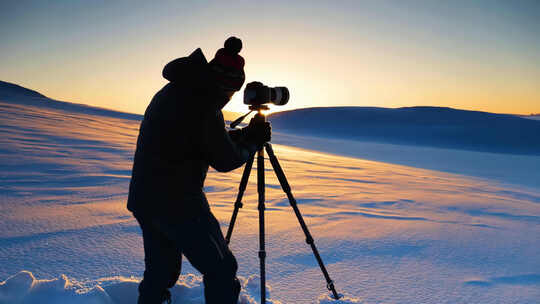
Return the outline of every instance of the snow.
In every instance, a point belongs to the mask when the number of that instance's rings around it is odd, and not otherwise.
[[[87,282],[70,279],[64,275],[53,279],[36,279],[30,271],[22,271],[0,282],[0,303],[69,303],[92,304],[131,304],[137,302],[137,289],[139,281],[135,278],[115,277],[101,278],[96,282]],[[181,275],[176,285],[171,290],[171,298],[174,303],[204,303],[202,277],[192,274]],[[260,291],[259,286],[259,276],[253,275],[247,278],[239,277],[242,287],[242,291],[239,298],[239,304],[255,304]],[[317,303],[324,304],[332,303],[337,304],[360,303],[358,299],[345,296],[336,301],[327,294],[319,296]],[[267,304],[281,304],[282,302],[268,298]],[[267,296],[272,289],[267,287]]]
[[[137,302],[137,289],[139,281],[134,278],[116,277],[102,278],[94,282],[87,282],[74,280],[62,275],[58,278],[45,280],[41,279],[36,279],[30,271],[22,271],[0,283],[0,303],[73,303],[96,304],[131,304]],[[202,276],[190,275],[182,275],[176,285],[171,290],[171,298],[174,303],[204,303]],[[242,289],[238,304],[245,304],[256,303],[253,297],[259,294],[258,276],[251,276],[247,279],[240,277]],[[281,302],[269,299],[268,304],[280,304]],[[326,297],[321,297],[320,303],[327,303]],[[341,303],[357,303],[346,301]]]
[[[534,179],[540,170],[538,156],[451,150],[429,147],[411,147],[407,155],[421,154],[415,160],[431,156],[433,161],[422,163],[399,164],[400,158],[391,155],[406,149],[399,145],[365,143],[348,139],[333,140],[282,132],[274,127],[273,147],[287,176],[302,213],[337,289],[345,297],[337,301],[329,299],[326,283],[284,194],[267,161],[267,279],[270,301],[276,303],[539,303],[540,297],[540,187]],[[105,112],[72,111],[74,106],[40,106],[39,99],[19,97],[0,101],[0,303],[135,303],[137,285],[144,269],[140,228],[125,207],[133,153],[140,118]],[[243,286],[242,303],[258,303],[258,226],[256,180],[253,171],[232,238],[231,247],[239,262],[239,275]],[[227,173],[210,172],[207,179],[208,198],[224,232],[228,225],[242,169]],[[200,274],[184,261],[181,278],[172,291],[174,303],[204,303]],[[454,153],[460,154],[452,163],[452,174],[437,167],[438,159],[451,158]],[[363,149],[372,147],[367,156],[381,161],[363,159]],[[490,171],[496,162],[503,163],[505,169]],[[499,177],[504,171],[513,178],[507,179]],[[470,167],[477,162],[481,164],[471,173]],[[479,160],[490,156],[495,157],[483,163]],[[522,170],[528,165],[529,177]]]
[[[286,145],[316,151],[376,161],[396,164],[463,175],[485,179],[512,187],[516,185],[538,189],[540,188],[540,157],[532,155],[508,154],[440,148],[424,146],[401,145],[335,138],[328,138],[312,135],[299,135],[288,132],[273,132],[274,142]]]

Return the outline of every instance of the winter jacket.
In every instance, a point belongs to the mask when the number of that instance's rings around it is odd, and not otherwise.
[[[207,62],[199,49],[189,56],[177,59],[167,64],[163,71],[163,76],[170,82],[157,92],[147,108],[140,129],[135,154],[127,206],[129,210],[138,215],[165,216],[181,220],[195,217],[202,212],[209,209],[208,203],[203,190],[204,183],[209,166],[220,172],[230,171],[243,165],[256,149],[256,145],[245,142],[240,132],[230,133],[226,130],[223,116],[221,110],[230,99],[221,95],[209,75]]]

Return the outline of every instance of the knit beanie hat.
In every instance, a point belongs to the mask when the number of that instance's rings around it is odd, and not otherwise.
[[[245,63],[243,58],[238,54],[242,48],[242,42],[239,38],[231,37],[224,42],[224,48],[219,49],[216,53],[215,57],[209,62],[211,73],[215,79],[218,86],[224,90],[233,91],[239,91],[245,80],[245,76],[243,68]]]

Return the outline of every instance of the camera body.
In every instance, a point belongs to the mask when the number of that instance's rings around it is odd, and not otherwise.
[[[285,87],[270,87],[266,86],[260,82],[252,82],[247,84],[244,93],[244,104],[254,106],[258,106],[269,103],[272,103],[276,105],[284,105],[288,102],[289,98],[289,90]]]
[[[250,112],[241,116],[231,123],[230,126],[233,130],[237,126],[253,111],[259,111],[259,115],[262,110],[269,110],[269,107],[265,104],[271,103],[275,105],[286,105],[289,99],[289,90],[285,87],[270,87],[266,86],[260,82],[252,82],[247,84],[244,93],[244,104],[249,105]],[[264,122],[264,116],[262,116]]]

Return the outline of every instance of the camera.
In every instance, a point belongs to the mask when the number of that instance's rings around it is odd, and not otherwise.
[[[244,104],[255,106],[271,103],[277,105],[284,105],[288,103],[289,97],[289,90],[285,87],[270,87],[266,86],[260,82],[252,82],[247,84],[244,93]]]
[[[270,87],[266,86],[260,82],[252,82],[247,84],[244,93],[244,104],[249,105],[250,112],[246,114],[241,116],[234,121],[230,124],[230,128],[234,129],[237,126],[253,111],[260,111],[270,109],[265,104],[271,103],[275,105],[283,105],[287,104],[289,97],[289,90],[285,87]]]

